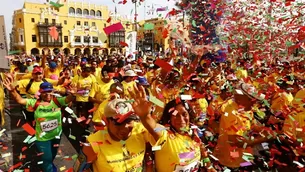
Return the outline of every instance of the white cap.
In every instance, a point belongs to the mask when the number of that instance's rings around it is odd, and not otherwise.
[[[131,76],[129,77],[137,76],[137,74],[132,70],[127,70],[124,75],[125,76]]]

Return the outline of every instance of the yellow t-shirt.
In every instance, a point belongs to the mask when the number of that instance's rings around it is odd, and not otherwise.
[[[152,83],[152,80],[157,76],[154,74],[158,72],[156,72],[151,70],[149,71],[145,74],[145,76],[147,79],[148,83]]]
[[[10,73],[13,73],[14,71],[17,66],[12,64],[10,66]]]
[[[25,80],[21,80],[17,82],[18,86],[19,86],[18,89],[20,92],[20,94],[27,94],[28,98],[33,98],[33,94],[34,95],[38,92],[40,88],[40,84],[44,82],[43,81],[37,82],[34,81],[31,86],[29,90],[28,89],[28,94],[26,91],[26,86],[29,84],[30,80],[31,79],[23,79]],[[54,86],[57,85],[57,81],[55,81],[50,79],[46,79],[46,81],[50,83]],[[55,89],[57,88],[55,87],[54,87]]]
[[[100,123],[104,116],[104,109],[108,103],[110,101],[107,99],[105,100],[99,105],[97,110],[93,113],[93,117],[92,121],[98,123]]]
[[[211,114],[209,115],[214,115],[215,118],[219,117],[219,115],[221,115],[223,113],[221,108],[222,106],[225,102],[220,96],[217,96],[216,98],[212,100],[212,102],[208,105],[210,109],[212,109],[214,113],[215,114]],[[213,132],[218,133],[219,133],[219,121],[213,120],[209,120],[209,128],[211,128]]]
[[[78,74],[78,72],[76,71],[81,70],[81,67],[79,65],[77,66],[73,69],[72,70],[73,75],[75,78]]]
[[[305,111],[305,89],[302,89],[298,91],[295,96],[291,104],[294,107],[298,110],[303,111]]]
[[[305,112],[295,113],[297,112],[292,112],[292,113],[288,115],[288,116],[285,120],[283,128],[284,133],[285,133],[295,139],[302,139],[302,142],[305,143],[305,133],[303,130],[303,129],[305,126]]]
[[[134,88],[135,83],[136,85],[135,81],[132,81],[128,83],[124,81],[120,82],[122,83],[124,89],[124,93],[125,97],[130,98],[132,97],[130,96],[128,88],[130,88],[133,92]]]
[[[237,148],[233,149],[233,147],[229,144],[228,135],[235,135],[242,136],[250,131],[251,125],[251,119],[253,119],[253,112],[249,111],[242,113],[237,112],[238,110],[238,105],[234,101],[230,100],[223,104],[223,110],[224,114],[222,114],[220,119],[219,134],[217,145],[213,153],[219,160],[221,164],[229,167],[234,168],[240,167],[240,163],[245,162],[245,161],[242,157],[244,153],[252,153],[251,147],[246,147],[246,149],[242,148]]]
[[[202,98],[198,99],[199,104],[202,111],[203,112],[205,113],[207,111],[208,103],[206,99],[205,98]]]
[[[105,83],[100,79],[99,78],[95,84],[94,82],[92,89],[90,90],[89,97],[93,97],[101,101],[103,101],[107,99],[110,95],[110,87],[114,82],[114,80],[109,81],[111,82]],[[93,105],[97,107],[98,107],[98,104]]]
[[[278,80],[280,76],[278,73],[273,73],[268,76],[264,77],[264,80],[267,84],[269,82],[276,83],[277,79]]]
[[[179,133],[174,134],[170,131],[164,130],[165,131],[161,138],[157,141],[162,145],[161,150],[159,150],[155,151],[156,170],[159,172],[170,172],[178,170],[178,171],[183,169],[183,171],[187,171],[187,168],[190,172],[191,167],[188,166],[192,166],[194,170],[194,166],[198,165],[199,162],[201,158],[199,143],[195,142],[190,136],[177,134]],[[164,143],[163,145],[161,144]],[[185,163],[180,163],[183,162]]]
[[[145,155],[146,143],[149,142],[153,145],[156,143],[153,138],[143,126],[141,123],[135,122],[131,135],[126,141],[122,141],[118,142],[117,141],[113,141],[109,135],[107,128],[106,128],[95,133],[90,135],[87,139],[92,147],[94,151],[97,155],[97,160],[93,162],[92,167],[93,165],[93,171],[100,172],[113,172],[134,171],[132,170],[138,171],[142,171],[142,163]]]
[[[295,111],[292,112],[286,117],[283,128],[283,131],[294,138],[295,139],[302,139],[302,142],[305,143],[305,133],[303,129],[301,129],[305,127],[305,106],[304,108],[305,102],[304,104],[305,96],[305,89],[300,89],[296,94],[294,100],[293,100],[291,105],[298,111],[300,111],[298,113]]]
[[[24,75],[20,78],[23,79],[31,79],[32,77],[32,73],[28,73]]]
[[[290,93],[282,92],[284,93],[277,93],[274,97],[271,103],[271,108],[270,106],[271,111],[275,114],[280,111],[283,112],[285,107],[289,106],[289,104],[290,106],[293,100],[293,95]]]
[[[241,68],[239,68],[238,70],[237,68],[236,75],[236,76],[238,79],[247,78],[248,76],[247,70],[245,70]]]
[[[58,66],[55,70],[54,72],[51,72],[49,67],[46,67],[44,70],[44,77],[46,78],[50,78],[52,74],[53,76],[54,74],[58,76],[59,78],[60,74],[61,70],[62,72],[62,67]]]
[[[93,85],[96,81],[95,77],[92,75],[87,76],[89,77],[83,78],[82,76],[78,76],[78,75],[73,78],[72,83],[74,85],[76,85],[78,92],[76,95],[76,101],[83,102],[87,102],[89,101],[89,97],[90,89],[91,91]]]
[[[97,67],[96,69],[95,67],[95,71],[94,76],[95,76],[97,80],[101,78],[101,68]]]
[[[152,83],[151,92],[153,96],[154,96],[164,103],[165,106],[169,101],[173,100],[179,96],[179,90],[175,88],[171,88],[171,89],[165,87],[157,81],[155,81]],[[158,122],[161,118],[163,113],[164,108],[163,108],[159,106],[155,106],[155,111],[154,109],[153,115]],[[157,85],[158,84],[160,85]]]

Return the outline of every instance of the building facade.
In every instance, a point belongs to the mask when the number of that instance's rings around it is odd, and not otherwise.
[[[138,46],[141,51],[148,52],[159,52],[163,53],[169,51],[170,45],[175,48],[180,52],[182,51],[180,47],[182,46],[181,41],[174,36],[178,34],[173,35],[172,32],[183,32],[183,34],[179,33],[179,35],[183,35],[183,37],[188,37],[188,33],[183,25],[183,21],[182,18],[178,20],[178,19],[174,18],[176,19],[167,18],[169,19],[158,18],[155,18],[146,20],[140,22],[140,27],[138,30],[138,36],[139,44]],[[145,24],[154,25],[153,29],[151,29],[145,28]],[[168,34],[166,38],[163,34],[163,33],[166,28],[168,32]],[[186,23],[188,22],[187,20]],[[176,30],[178,31],[173,31]]]
[[[124,18],[117,15],[113,15],[107,6],[93,4],[82,2],[72,2],[60,0],[59,3],[64,5],[58,8],[47,3],[44,4],[25,2],[23,8],[14,12],[12,22],[13,26],[11,34],[11,50],[20,50],[28,54],[43,54],[43,48],[48,48],[55,53],[57,53],[61,50],[63,50],[65,54],[108,54],[114,52],[119,52],[124,53],[124,48],[118,44],[120,43],[112,41],[121,40],[116,38],[125,36],[125,32],[131,31],[132,29],[127,18]],[[125,28],[117,33],[106,36],[104,32],[103,28],[111,25],[120,21]],[[58,38],[56,41],[49,33],[51,27],[56,27]],[[100,35],[104,35],[107,39],[102,39]],[[106,22],[111,17],[111,21]]]
[[[164,39],[162,33],[165,27],[165,20],[161,18],[154,18],[152,19],[144,20],[139,22],[140,26],[137,33],[138,35],[138,48],[140,51],[147,52],[163,52],[167,49],[169,48],[169,37],[165,38]],[[147,29],[143,26],[146,24],[150,24],[154,25],[154,29]]]
[[[6,30],[4,16],[2,15],[0,15],[0,72],[2,72],[9,69],[9,62],[7,58],[4,57],[6,56],[8,52]]]

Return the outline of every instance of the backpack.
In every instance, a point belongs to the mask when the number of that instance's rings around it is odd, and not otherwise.
[[[33,108],[33,111],[34,113],[40,104],[41,101],[42,100],[38,99],[35,104]],[[59,102],[55,96],[53,99],[53,101],[58,107],[62,107],[62,106]]]
[[[26,92],[27,94],[32,85],[34,81],[34,79],[30,79],[30,80],[26,87]],[[47,81],[44,77],[42,80],[43,82],[47,82]]]

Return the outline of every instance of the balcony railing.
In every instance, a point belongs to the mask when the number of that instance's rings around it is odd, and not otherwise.
[[[44,47],[62,47],[63,45],[63,43],[61,42],[41,42],[40,41],[39,46]]]
[[[89,46],[97,47],[102,46],[102,43],[90,43]]]
[[[50,27],[55,26],[61,28],[62,28],[62,24],[60,23],[44,23],[40,22],[36,25],[42,27]]]

